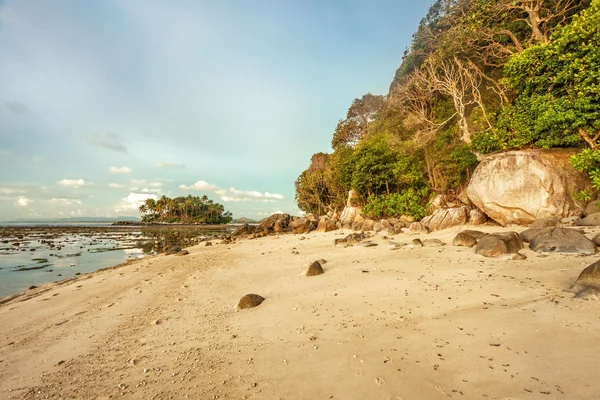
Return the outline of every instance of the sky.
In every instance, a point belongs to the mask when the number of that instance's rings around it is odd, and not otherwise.
[[[331,152],[330,142],[337,122],[344,117],[353,99],[367,93],[386,94],[413,34],[432,1],[276,0],[186,0],[168,1],[122,0],[83,1],[75,0],[0,0],[0,221],[33,218],[140,216],[136,208],[149,196],[206,195],[233,213],[234,217],[262,218],[275,212],[300,213],[294,201],[294,183],[316,152]]]

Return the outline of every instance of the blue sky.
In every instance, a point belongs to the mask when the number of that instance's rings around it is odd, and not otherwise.
[[[353,99],[366,93],[385,94],[403,53],[431,1],[288,1],[280,0],[232,1],[52,0],[0,0],[0,216],[0,220],[36,217],[103,216],[136,215],[138,203],[149,196],[208,195],[236,216],[262,217],[278,210],[298,214],[294,199],[294,181],[307,166],[313,152],[330,152],[331,136],[338,120],[343,118]]]

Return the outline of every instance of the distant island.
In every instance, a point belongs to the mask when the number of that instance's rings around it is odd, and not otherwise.
[[[245,217],[240,217],[242,218],[233,219],[231,222],[231,223],[236,224],[254,224],[258,223],[258,221]]]
[[[231,213],[225,210],[223,205],[217,203],[210,199],[205,195],[201,197],[189,195],[172,198],[163,195],[159,199],[149,198],[139,207],[139,212],[143,214],[141,222],[146,223],[192,223],[215,224],[226,224],[231,222],[233,218]]]

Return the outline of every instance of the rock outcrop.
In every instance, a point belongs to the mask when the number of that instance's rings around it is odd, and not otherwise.
[[[422,219],[421,223],[429,227],[430,231],[435,231],[466,224],[469,218],[469,213],[466,206],[454,208],[438,208],[433,214]]]
[[[584,174],[576,171],[570,163],[569,158],[575,151],[570,149],[556,149],[548,150],[530,149],[532,150],[513,151],[487,156],[478,165],[467,188],[467,195],[471,202],[493,220],[504,226],[510,224],[527,225],[540,218],[554,217],[561,218],[581,214],[584,208],[584,203],[573,199],[572,195],[588,186],[589,179]]]

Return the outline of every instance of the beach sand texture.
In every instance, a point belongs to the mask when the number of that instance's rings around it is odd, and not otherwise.
[[[120,267],[86,275],[65,284],[51,284],[34,290],[40,295],[16,298],[0,307],[0,399],[182,399],[560,399],[600,399],[600,302],[576,299],[564,291],[597,256],[582,257],[554,254],[542,257],[526,248],[527,261],[488,259],[474,254],[474,249],[450,245],[460,227],[426,235],[394,235],[393,242],[410,243],[415,238],[440,238],[447,246],[391,249],[380,233],[371,239],[378,247],[335,247],[332,242],[350,232],[313,233],[302,236],[284,235],[212,246],[194,246],[188,256],[159,256],[147,258]],[[251,292],[266,298],[255,308],[234,311],[238,299]],[[303,276],[308,264],[325,258],[323,275]],[[486,232],[510,230],[506,228],[485,227]]]

